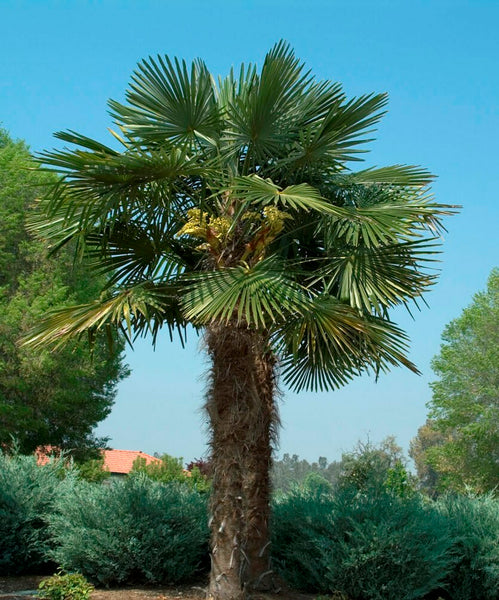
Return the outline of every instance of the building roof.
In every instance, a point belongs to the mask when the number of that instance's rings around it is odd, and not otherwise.
[[[146,465],[161,460],[141,451],[121,450],[101,450],[102,457],[104,458],[104,468],[115,474],[128,474],[132,469],[134,461],[138,458],[144,458]],[[38,447],[35,452],[37,459],[38,466],[43,466],[49,462],[50,456],[57,456],[61,453],[57,447],[51,446]]]
[[[104,467],[108,469],[111,473],[122,474],[128,474],[132,469],[133,463],[137,458],[141,458],[145,459],[147,465],[153,462],[159,462],[159,459],[152,456],[141,451],[121,450],[103,450],[102,453],[104,460]]]

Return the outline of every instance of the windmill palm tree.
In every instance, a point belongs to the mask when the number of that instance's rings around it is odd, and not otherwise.
[[[347,100],[339,84],[314,79],[286,43],[280,42],[268,53],[260,72],[252,64],[215,82],[202,60],[187,63],[163,56],[141,62],[132,77],[125,104],[109,101],[120,151],[71,131],[55,135],[75,148],[43,152],[39,160],[62,178],[41,203],[42,210],[31,226],[56,249],[73,240],[81,257],[100,273],[107,273],[109,283],[95,302],[53,311],[32,333],[28,344],[58,346],[79,335],[119,331],[130,341],[144,334],[156,338],[163,326],[182,339],[187,325],[202,332],[211,364],[206,401],[214,469],[210,519],[212,564],[209,593],[218,600],[243,599],[248,590],[265,586],[270,579],[268,529],[271,454],[278,430],[277,375],[292,389],[333,390],[365,371],[378,373],[398,364],[418,371],[406,357],[407,337],[389,319],[390,308],[418,300],[434,280],[431,268],[442,218],[452,207],[436,204],[427,190],[433,177],[423,168],[401,165],[352,171],[348,165],[359,160],[369,133],[382,116],[387,100],[386,94],[371,94]]]

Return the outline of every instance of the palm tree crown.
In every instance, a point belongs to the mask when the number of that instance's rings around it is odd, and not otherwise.
[[[296,389],[336,387],[366,369],[382,370],[397,363],[415,369],[405,356],[406,337],[388,318],[390,307],[418,299],[435,278],[422,267],[432,260],[442,217],[451,207],[435,204],[427,188],[433,177],[423,168],[401,165],[352,171],[347,165],[360,159],[367,136],[384,113],[386,94],[371,94],[347,100],[339,84],[316,80],[295,57],[289,46],[281,41],[268,53],[260,73],[253,64],[216,82],[202,61],[195,60],[189,69],[186,62],[159,56],[140,62],[126,95],[127,103],[108,102],[120,133],[112,132],[122,146],[121,152],[72,131],[55,134],[59,139],[76,145],[76,149],[45,152],[38,159],[63,177],[42,204],[45,213],[32,224],[39,234],[51,240],[54,248],[76,239],[79,250],[99,271],[109,273],[109,286],[94,303],[62,309],[49,316],[32,335],[31,344],[62,343],[73,336],[118,326],[128,338],[150,332],[155,337],[162,326],[181,335],[188,322],[198,328],[214,322],[236,322],[265,333],[273,351],[279,358],[285,382]]]

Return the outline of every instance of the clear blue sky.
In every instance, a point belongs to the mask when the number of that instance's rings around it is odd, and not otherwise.
[[[438,351],[442,329],[484,287],[490,270],[499,264],[498,152],[499,128],[499,2],[480,0],[377,1],[339,0],[196,1],[192,0],[0,1],[0,120],[13,136],[26,139],[34,151],[58,145],[51,133],[69,128],[107,142],[106,127],[112,125],[106,111],[107,98],[122,99],[131,73],[139,59],[158,53],[204,59],[216,75],[243,61],[261,61],[267,49],[281,38],[287,39],[318,76],[342,82],[348,95],[387,91],[390,95],[389,113],[383,120],[366,160],[368,166],[398,163],[423,164],[439,176],[433,190],[439,202],[464,205],[461,215],[448,219],[439,283],[427,297],[429,307],[416,314],[414,321],[401,312],[395,316],[412,338],[412,358],[424,373],[420,378],[399,368],[377,382],[365,377],[336,393],[294,395],[285,390],[280,410],[283,424],[279,454],[291,452],[312,460],[321,455],[333,460],[368,435],[375,442],[392,433],[405,449],[426,416],[425,403],[430,399],[431,359]],[[204,362],[197,338],[192,335],[186,350],[161,338],[154,354],[148,342],[140,343],[126,356],[134,374],[121,385],[112,415],[99,427],[98,433],[111,436],[112,447],[164,452],[190,459],[205,453],[202,412]]]

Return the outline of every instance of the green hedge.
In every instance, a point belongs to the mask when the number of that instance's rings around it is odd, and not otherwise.
[[[499,596],[499,500],[491,495],[477,496],[451,495],[439,500],[435,506],[445,518],[447,532],[453,540],[452,551],[455,558],[454,567],[448,578],[445,586],[452,600],[497,600]]]
[[[52,543],[47,527],[48,516],[54,512],[54,503],[65,471],[60,462],[54,460],[42,467],[38,466],[35,456],[10,456],[0,453],[0,575],[11,575],[42,572],[48,568],[50,563],[47,555]],[[68,475],[71,480],[71,472],[67,471]]]
[[[206,497],[184,485],[174,482],[167,484],[152,481],[143,475],[136,475],[125,480],[112,482],[108,486],[83,482],[71,483],[62,486],[55,513],[50,520],[50,529],[56,544],[50,555],[63,569],[80,572],[92,580],[103,585],[121,584],[127,582],[156,582],[173,583],[192,578],[205,566],[208,555],[208,535]]]
[[[334,493],[316,477],[308,486],[277,498],[274,503],[272,524],[274,567],[291,586],[310,592],[325,594],[341,591],[354,600],[417,600],[441,595],[452,600],[496,600],[499,596],[499,500],[491,496],[448,496],[433,502],[417,494],[401,497],[384,489],[343,489]],[[67,570],[80,572],[98,584],[107,585],[141,582],[173,583],[194,578],[208,567],[207,495],[178,482],[160,483],[139,473],[125,480],[99,484],[78,480],[73,469],[65,469],[58,461],[39,468],[34,457],[0,455],[0,575],[41,572],[56,564]]]
[[[346,593],[351,599],[374,600],[416,600],[442,587],[454,565],[455,557],[452,552],[453,541],[447,529],[445,516],[416,496],[403,499],[389,493],[362,493],[352,490],[343,490],[333,495],[322,494],[304,490],[296,490],[276,503],[273,522],[273,552],[276,569],[285,580],[299,589],[327,594],[336,591]]]

